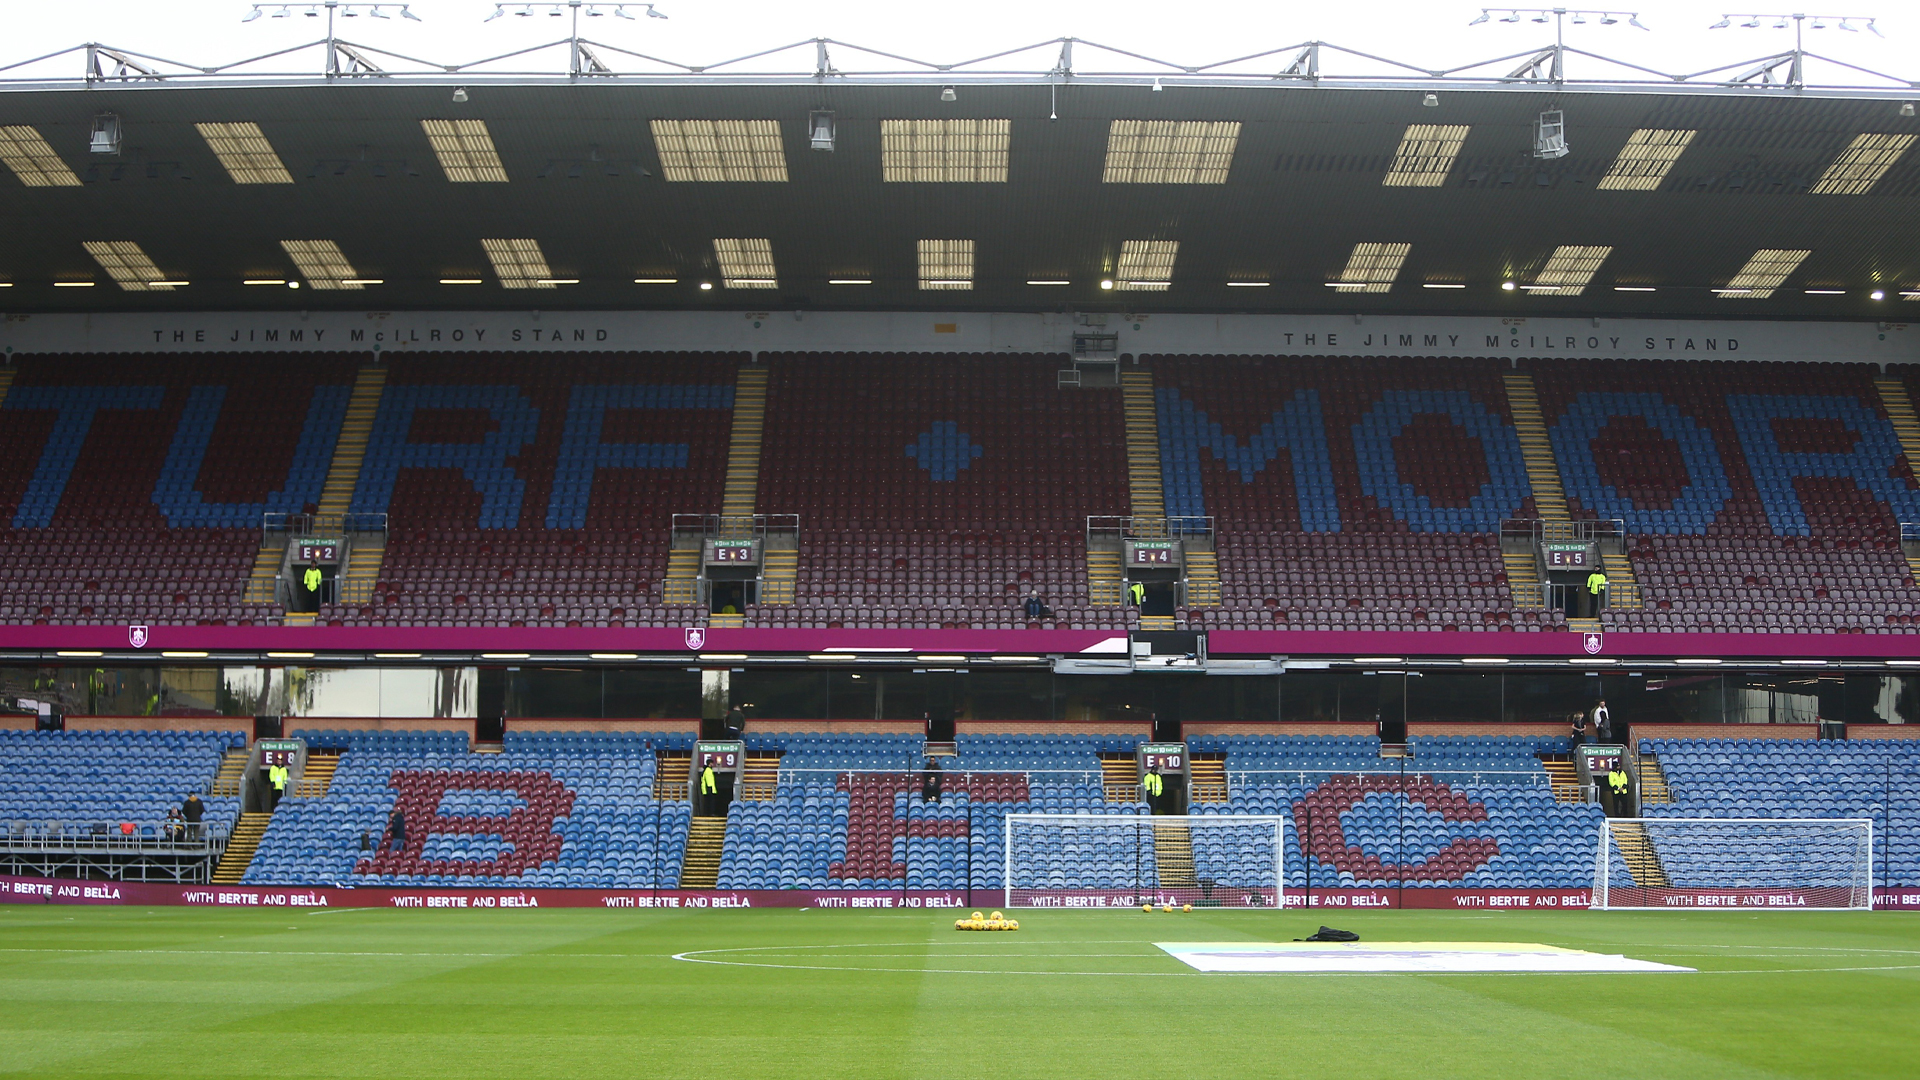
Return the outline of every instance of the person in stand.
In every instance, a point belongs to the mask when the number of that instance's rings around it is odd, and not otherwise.
[[[1609,787],[1617,801],[1627,793],[1630,781],[1628,776],[1622,764],[1617,764],[1608,772],[1608,781]]]
[[[1593,711],[1594,737],[1596,744],[1603,745],[1612,744],[1614,740],[1610,712],[1604,699],[1600,699]]]
[[[402,808],[396,805],[389,817],[387,843],[391,850],[398,851],[403,850],[406,845],[406,827],[405,816]]]
[[[1054,615],[1036,590],[1031,591],[1025,602],[1024,610],[1027,618],[1034,619],[1050,618]]]
[[[1164,792],[1164,783],[1157,769],[1150,769],[1142,778],[1142,790],[1150,798],[1159,798]]]
[[[728,711],[725,720],[725,726],[730,738],[738,739],[742,737],[746,721],[743,710],[736,705]]]
[[[927,804],[937,804],[941,801],[942,779],[942,772],[940,764],[936,758],[930,756],[925,759],[922,777],[922,788],[923,802]]]
[[[320,590],[325,576],[317,564],[310,562],[305,569],[301,577],[301,585],[307,595],[304,610],[317,612],[320,602]]]
[[[1589,574],[1585,584],[1588,617],[1598,618],[1605,603],[1609,580],[1603,569],[1597,567]]]
[[[189,793],[181,807],[182,817],[186,824],[189,838],[197,841],[204,837],[202,822],[204,817],[205,806],[197,793]]]
[[[712,795],[717,794],[717,777],[710,763],[703,766],[700,776],[700,784],[699,791],[701,795]]]
[[[290,780],[290,770],[284,765],[274,765],[269,768],[268,778],[271,785],[271,805],[269,809],[276,808],[284,796],[287,785]]]
[[[1570,746],[1576,750],[1586,741],[1588,733],[1588,718],[1583,710],[1572,715],[1570,738]]]
[[[1128,595],[1131,605],[1137,608],[1143,607],[1146,593],[1143,583],[1137,581],[1131,583],[1128,588]]]
[[[165,821],[165,836],[167,840],[177,843],[185,839],[186,833],[186,823],[180,807],[169,807]]]

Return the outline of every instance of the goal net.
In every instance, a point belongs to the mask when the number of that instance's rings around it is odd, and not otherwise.
[[[1734,907],[1745,909],[1872,909],[1872,825],[1869,819],[1784,819],[1618,818],[1603,821],[1597,853],[1592,907],[1599,909],[1697,908]]]
[[[1171,816],[1010,814],[1006,820],[1004,876],[1005,907],[1112,907],[1170,903],[1198,907],[1282,907],[1283,816]]]

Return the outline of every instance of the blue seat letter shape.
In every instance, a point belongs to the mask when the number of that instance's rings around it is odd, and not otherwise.
[[[1711,433],[1657,393],[1588,392],[1578,395],[1547,434],[1561,468],[1566,494],[1603,519],[1619,519],[1629,533],[1702,534],[1732,497],[1731,486]],[[1637,417],[1677,445],[1688,481],[1668,509],[1642,508],[1601,477],[1592,444],[1613,417]]]
[[[410,468],[458,468],[483,499],[478,524],[480,528],[503,529],[518,527],[526,482],[504,461],[535,440],[540,411],[518,388],[508,385],[389,385],[383,395],[369,441],[366,459],[352,504],[353,512],[386,513],[401,469]],[[412,443],[407,440],[416,411],[420,409],[485,409],[499,427],[476,443]]]
[[[260,526],[264,513],[299,512],[307,503],[319,501],[350,395],[346,386],[316,386],[284,485],[258,503],[209,503],[195,486],[228,390],[223,386],[197,386],[192,389],[151,498],[173,527],[204,527],[237,528]]]
[[[7,411],[54,411],[58,414],[31,479],[12,520],[13,528],[44,528],[50,524],[99,410],[159,409],[164,399],[164,387],[50,386],[14,387],[3,404]]]
[[[1797,478],[1847,478],[1885,503],[1899,522],[1920,520],[1920,493],[1906,487],[1906,481],[1891,474],[1902,449],[1889,421],[1853,397],[1835,395],[1728,395],[1727,404],[1770,524],[1778,535],[1807,535],[1812,530],[1793,483]],[[1821,419],[1841,421],[1858,439],[1849,453],[1790,452],[1781,449],[1772,422],[1779,419]]]
[[[733,403],[733,388],[723,385],[577,385],[572,389],[546,520],[547,529],[576,529],[585,527],[595,474],[601,468],[637,468],[684,469],[689,461],[689,446],[684,443],[604,443],[602,437],[605,414],[608,409],[729,409]]]
[[[1514,428],[1464,391],[1389,390],[1352,428],[1362,490],[1417,532],[1497,532],[1503,519],[1514,514],[1531,491],[1518,438]],[[1401,478],[1393,441],[1419,414],[1445,415],[1480,443],[1490,478],[1464,507],[1439,507]]]
[[[1216,460],[1239,473],[1243,484],[1249,484],[1283,449],[1289,452],[1301,529],[1308,532],[1340,532],[1341,525],[1326,434],[1317,390],[1299,389],[1243,446],[1176,389],[1159,387],[1155,392],[1166,511],[1171,516],[1206,516],[1200,459],[1201,448],[1211,451]]]

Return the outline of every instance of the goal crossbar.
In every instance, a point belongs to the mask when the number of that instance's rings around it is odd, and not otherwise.
[[[1592,908],[1602,910],[1690,910],[1708,908],[1736,908],[1744,910],[1872,910],[1873,822],[1864,818],[1611,818],[1602,820],[1595,860]]]
[[[1005,823],[1003,865],[1003,905],[1009,907],[1108,907],[1170,904],[1199,907],[1283,907],[1287,817],[1279,815],[1008,814]]]

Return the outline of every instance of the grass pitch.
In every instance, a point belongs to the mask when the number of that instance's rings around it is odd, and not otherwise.
[[[952,911],[278,911],[0,906],[0,1076],[229,1078],[233,1077],[580,1078],[618,1077],[917,1078],[1454,1077],[1739,1077],[1920,1075],[1920,917],[1893,913],[1585,912],[1021,912],[1017,934],[955,933]],[[1372,940],[1533,941],[1695,967],[1699,974],[1294,976],[1197,974],[1153,946],[1153,941],[1290,941],[1324,921]]]

